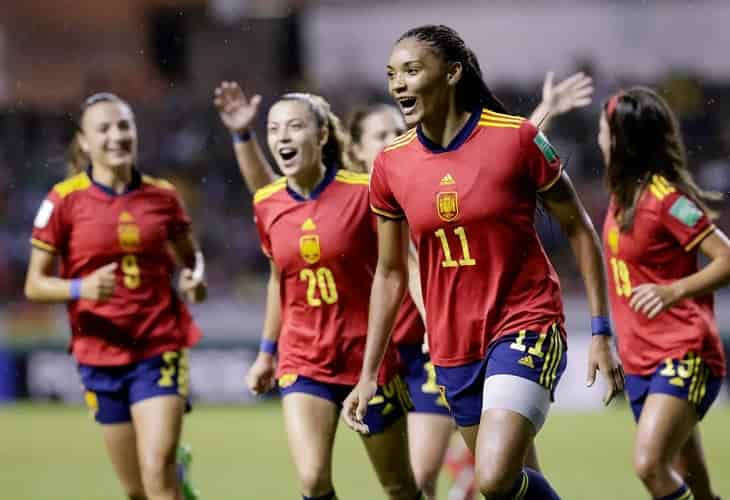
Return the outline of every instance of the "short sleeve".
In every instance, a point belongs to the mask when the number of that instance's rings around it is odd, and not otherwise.
[[[714,231],[715,227],[707,215],[699,206],[683,193],[674,190],[662,200],[660,220],[663,226],[680,245],[688,252],[694,249],[710,234]]]
[[[525,120],[520,129],[520,142],[523,149],[523,159],[526,163],[529,178],[531,182],[535,187],[537,192],[544,192],[551,188],[559,179],[562,171],[562,166],[561,161],[556,151],[544,134],[540,131],[529,121]]]
[[[271,241],[262,216],[261,211],[258,205],[254,205],[254,221],[258,235],[260,240],[262,252],[269,258],[271,259],[273,258],[271,245]]]
[[[168,237],[172,242],[188,232],[189,232],[192,222],[185,208],[179,195],[176,191],[172,194],[171,198],[169,218],[167,225],[168,229]]]
[[[369,198],[371,209],[375,214],[391,219],[400,219],[404,217],[403,211],[395,197],[388,181],[387,172],[384,159],[384,153],[381,153],[376,157],[370,179],[370,185]]]
[[[41,204],[34,220],[31,241],[32,246],[39,249],[54,253],[65,250],[68,240],[69,228],[65,222],[65,218],[63,214],[64,208],[64,199],[60,197],[52,191]]]

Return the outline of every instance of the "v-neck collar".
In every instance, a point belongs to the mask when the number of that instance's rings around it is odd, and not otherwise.
[[[457,150],[468,138],[476,127],[479,121],[481,114],[481,108],[474,110],[466,123],[455,137],[450,142],[446,147],[442,147],[441,145],[434,142],[425,135],[422,130],[421,124],[417,125],[416,131],[420,142],[431,152],[438,154]]]
[[[289,186],[288,181],[286,189],[290,196],[297,201],[302,202],[316,200],[326,188],[335,178],[338,168],[334,166],[330,167],[327,167],[323,179],[317,184],[308,197],[304,197]]]
[[[132,178],[130,182],[122,193],[118,193],[109,187],[100,183],[93,178],[92,169],[90,165],[87,169],[86,174],[93,185],[106,194],[114,197],[127,194],[139,188],[142,184],[142,176],[136,169],[132,169]]]

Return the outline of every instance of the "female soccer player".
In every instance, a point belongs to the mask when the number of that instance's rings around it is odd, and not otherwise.
[[[397,305],[405,287],[406,265],[401,249],[406,219],[418,253],[432,360],[442,389],[468,446],[476,453],[476,473],[480,491],[488,498],[558,498],[543,476],[523,466],[527,451],[546,418],[553,390],[565,366],[563,319],[558,279],[540,244],[534,228],[534,213],[538,194],[567,233],[587,285],[595,326],[588,366],[589,384],[598,368],[608,381],[607,404],[623,383],[620,367],[613,355],[606,316],[605,281],[598,238],[551,144],[530,122],[504,113],[504,108],[484,84],[476,58],[456,32],[446,26],[424,26],[404,33],[393,49],[388,67],[389,89],[413,129],[391,143],[377,158],[371,180],[371,205],[379,217],[378,264],[372,291],[368,341],[360,381],[344,403],[344,417],[355,430],[367,431],[362,416],[375,389],[375,376],[386,348]]]
[[[714,317],[712,292],[730,282],[730,241],[711,221],[712,214],[705,202],[719,199],[719,195],[699,189],[688,170],[685,152],[676,118],[663,98],[649,88],[635,87],[618,93],[608,100],[600,119],[599,143],[606,166],[606,178],[611,200],[604,227],[604,248],[607,265],[611,270],[610,296],[612,313],[617,330],[619,351],[626,373],[626,386],[634,415],[638,423],[634,454],[635,471],[653,497],[665,499],[713,499],[697,426],[717,396],[726,369],[723,350]],[[698,271],[698,249],[709,258],[709,264]]]
[[[179,278],[179,291],[190,302],[200,302],[206,297],[203,256],[191,234],[190,221],[171,183],[142,175],[135,169],[138,136],[134,116],[128,104],[114,94],[94,94],[83,103],[74,140],[87,159],[88,168],[57,184],[43,201],[34,222],[31,253],[25,288],[26,297],[35,302],[67,302],[72,332],[70,350],[77,362],[87,404],[101,426],[107,451],[129,499],[172,500],[197,498],[187,486],[184,494],[176,474],[175,456],[188,399],[189,381],[187,351],[202,335],[171,285],[175,265],[168,244],[184,267]],[[60,261],[60,277],[54,271]]]
[[[254,196],[254,213],[264,252],[269,257],[271,269],[261,350],[248,375],[249,388],[256,394],[272,389],[277,381],[283,397],[284,416],[291,454],[297,470],[304,499],[331,499],[336,497],[332,480],[332,449],[342,402],[357,380],[358,368],[364,350],[368,308],[368,288],[371,283],[377,257],[374,252],[377,236],[368,204],[367,176],[338,169],[344,162],[344,145],[326,101],[316,95],[286,94],[270,108],[267,123],[268,145],[284,177],[257,191]],[[397,373],[397,356],[393,350],[387,356],[378,380],[379,386],[365,417],[373,430],[363,441],[381,483],[390,499],[414,500],[421,497],[409,465],[404,413],[407,394]],[[254,141],[249,137],[237,137],[237,141]]]
[[[435,381],[435,371],[427,355],[422,350],[425,328],[411,295],[417,296],[415,302],[422,304],[420,296],[420,283],[411,283],[411,293],[405,296],[394,327],[393,340],[405,365],[404,377],[413,405],[408,415],[409,454],[416,481],[427,498],[435,498],[436,482],[453,429],[453,422]],[[398,108],[384,104],[377,104],[355,111],[349,124],[349,146],[347,151],[352,171],[370,172],[376,155],[394,139],[405,131],[405,124]],[[592,80],[579,72],[554,85],[553,74],[549,72],[544,81],[542,100],[531,116],[531,122],[545,128],[553,117],[590,103],[592,92]],[[232,134],[250,136],[251,124],[257,113],[261,96],[255,95],[249,100],[235,82],[222,82],[215,92],[215,102],[223,122]],[[254,190],[275,179],[275,174],[255,141],[238,142],[234,145],[239,165],[248,189]],[[417,279],[418,271],[415,259],[409,259],[409,265],[413,271],[410,276]],[[534,468],[538,469],[536,456],[532,449],[527,462]],[[409,258],[415,255],[409,252]]]

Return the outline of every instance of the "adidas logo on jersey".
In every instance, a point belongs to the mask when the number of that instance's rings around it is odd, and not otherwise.
[[[309,218],[302,224],[301,229],[306,231],[311,230],[315,230],[316,226],[311,218]]]
[[[451,174],[447,173],[440,181],[440,185],[444,186],[445,185],[451,185],[455,184],[455,180]]]
[[[524,366],[526,366],[533,369],[535,368],[534,362],[532,356],[529,354],[519,359],[518,363]]]

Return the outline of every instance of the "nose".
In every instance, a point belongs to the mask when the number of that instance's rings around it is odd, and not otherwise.
[[[392,94],[396,94],[404,92],[406,90],[406,86],[405,81],[401,74],[396,74],[390,81],[390,89]]]

